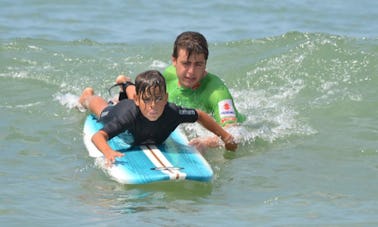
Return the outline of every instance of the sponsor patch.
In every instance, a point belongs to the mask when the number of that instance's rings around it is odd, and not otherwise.
[[[218,103],[219,110],[220,116],[221,119],[226,118],[232,118],[232,117],[236,118],[235,109],[234,111],[233,105],[233,101],[230,99],[225,99],[227,100],[223,100]]]

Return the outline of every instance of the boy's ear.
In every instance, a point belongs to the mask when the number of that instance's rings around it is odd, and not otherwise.
[[[133,96],[133,99],[136,105],[139,106],[140,103],[139,98],[135,93]]]
[[[177,58],[176,58],[172,56],[171,59],[173,66],[177,67],[176,66],[177,62]]]

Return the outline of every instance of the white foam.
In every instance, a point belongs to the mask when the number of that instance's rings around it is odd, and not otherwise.
[[[159,68],[163,69],[167,67],[168,65],[168,64],[162,61],[156,60],[154,60],[150,66],[152,68]]]
[[[241,142],[253,142],[256,138],[260,138],[266,141],[270,142],[290,136],[297,135],[308,135],[316,133],[316,132],[311,126],[300,120],[299,111],[295,107],[295,100],[304,86],[304,81],[297,79],[299,80],[289,80],[287,85],[272,86],[268,89],[261,89],[255,90],[251,89],[235,90],[231,90],[237,108],[241,113],[246,115],[247,117],[246,121],[242,123],[238,133],[241,135]]]
[[[77,108],[80,112],[84,112],[87,110],[77,101],[79,100],[79,96],[69,93],[63,94],[60,93],[56,94],[54,99],[58,101],[61,105],[65,106],[70,109]]]

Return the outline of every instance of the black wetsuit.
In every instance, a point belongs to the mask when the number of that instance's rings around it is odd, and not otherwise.
[[[117,135],[126,131],[132,134],[134,138],[134,143],[131,145],[156,144],[160,144],[164,142],[170,134],[181,123],[195,122],[198,118],[198,114],[196,110],[191,108],[184,108],[171,103],[167,103],[161,116],[155,121],[150,121],[143,116],[139,108],[135,104],[133,100],[128,99],[124,99],[114,106],[110,106],[101,113],[100,121],[105,124],[101,130],[107,133],[110,139]]]

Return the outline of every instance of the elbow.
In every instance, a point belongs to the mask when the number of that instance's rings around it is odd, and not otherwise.
[[[107,133],[101,130],[100,130],[94,134],[91,139],[92,142],[96,144],[96,142],[100,141],[98,140],[103,140],[107,141],[108,140],[108,136]]]
[[[196,110],[196,111],[198,115],[198,120],[196,120],[200,123],[202,123],[206,117],[208,115],[206,113],[201,110],[197,109]]]

